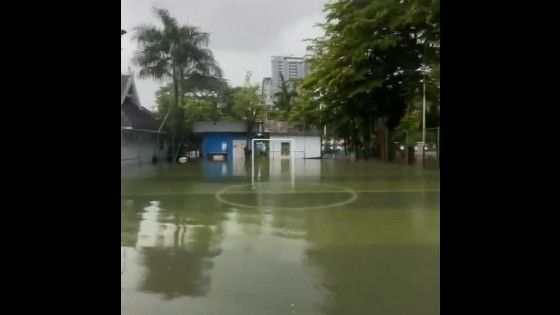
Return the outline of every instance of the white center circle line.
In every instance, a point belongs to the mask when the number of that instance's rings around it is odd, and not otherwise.
[[[342,190],[338,192],[347,193],[351,195],[348,199],[338,202],[325,205],[317,206],[310,206],[296,207],[284,206],[286,207],[278,206],[260,206],[238,203],[230,201],[224,198],[223,195],[228,192],[236,188],[243,187],[250,187],[250,184],[243,184],[239,185],[234,185],[225,187],[217,191],[215,194],[216,199],[220,202],[227,205],[234,207],[252,209],[256,209],[265,208],[271,210],[309,210],[329,208],[341,206],[354,202],[357,198],[357,193],[353,190],[348,188],[332,185],[321,184],[325,186],[335,187]],[[286,194],[293,193],[299,193],[296,191],[291,192],[281,192]],[[333,193],[334,192],[329,191],[324,193]],[[319,191],[315,191],[318,193],[322,193],[324,192]],[[251,191],[246,193],[252,193]]]

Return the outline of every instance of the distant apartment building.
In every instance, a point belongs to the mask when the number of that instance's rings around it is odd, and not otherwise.
[[[270,101],[273,102],[274,96],[277,92],[281,91],[282,86],[282,82],[281,75],[289,87],[292,81],[304,78],[307,75],[308,71],[307,67],[303,58],[299,57],[285,56],[272,56],[272,74],[270,82],[271,88],[271,92]],[[265,83],[263,79],[263,88]]]
[[[283,56],[272,56],[272,83],[273,87],[276,92],[280,90],[282,85],[280,75],[281,73],[285,81],[287,82],[303,78],[307,75],[307,68],[303,58],[299,57]]]

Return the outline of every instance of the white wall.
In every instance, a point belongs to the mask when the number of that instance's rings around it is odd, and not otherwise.
[[[295,159],[310,158],[317,158],[321,157],[321,136],[283,136],[271,135],[270,138],[271,140],[276,139],[294,139],[293,143],[295,152]],[[277,159],[281,158],[281,141],[270,141],[270,159]]]

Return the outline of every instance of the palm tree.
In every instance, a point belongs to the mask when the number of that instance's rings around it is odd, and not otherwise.
[[[222,73],[210,49],[206,48],[209,38],[209,33],[200,31],[198,27],[186,25],[179,25],[176,19],[170,16],[169,12],[164,9],[154,8],[154,12],[163,24],[163,28],[159,28],[153,25],[141,25],[135,28],[134,39],[138,42],[139,46],[134,58],[135,64],[141,67],[139,74],[141,78],[150,77],[160,80],[172,79],[174,102],[164,119],[163,123],[167,123],[167,119],[172,109],[175,113],[174,124],[169,124],[172,141],[172,146],[177,145],[177,136],[182,134],[185,125],[183,111],[180,106],[184,94],[183,83],[194,77],[214,76],[221,77]],[[179,153],[176,149],[174,158]]]

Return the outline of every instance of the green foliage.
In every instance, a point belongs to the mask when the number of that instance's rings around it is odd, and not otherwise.
[[[416,142],[421,141],[421,133],[420,129],[421,127],[422,115],[421,111],[417,108],[410,106],[406,111],[401,120],[398,127],[396,128],[396,132],[395,136],[402,138],[403,133],[406,137],[406,141],[409,146],[413,146]]]
[[[320,119],[321,115],[318,103],[316,102],[308,91],[299,89],[299,91],[293,99],[288,117],[288,121],[295,123],[295,125],[306,130],[313,128],[320,129]]]
[[[288,118],[288,113],[281,111],[270,111],[266,113],[266,117],[268,120],[281,121],[286,121]]]
[[[225,91],[229,88],[227,82],[222,78],[208,75],[198,74],[192,74],[181,82],[182,90],[185,95],[196,95],[199,97],[217,97],[224,94]]]
[[[348,139],[356,148],[360,147],[366,152],[371,152],[373,135],[384,128],[393,129],[397,127],[411,103],[422,93],[422,84],[423,73],[418,69],[426,69],[427,97],[435,109],[439,107],[439,0],[341,0],[328,3],[325,7],[327,22],[321,26],[325,29],[325,35],[311,41],[307,57],[312,73],[300,85],[316,100],[315,106],[323,103],[322,120],[329,123],[329,129],[336,135]]]
[[[182,104],[180,104],[179,108],[183,114],[182,116],[172,115],[168,115],[168,121],[175,125],[177,124],[176,120],[178,117],[182,117],[185,128],[192,128],[192,124],[197,121],[218,121],[223,119],[223,115],[219,111],[218,107],[220,96],[186,96],[182,98]],[[162,87],[156,94],[157,110],[156,115],[159,119],[163,119],[169,110],[173,105],[173,95],[169,91],[169,87]]]
[[[211,51],[205,47],[209,39],[209,34],[201,31],[198,27],[186,25],[179,25],[176,19],[172,18],[167,10],[155,8],[155,13],[163,25],[162,29],[152,25],[142,25],[135,28],[135,38],[139,46],[134,58],[135,63],[142,67],[140,77],[153,77],[159,79],[185,80],[192,74],[204,75],[213,75],[221,78],[222,72],[215,61]]]
[[[286,82],[281,72],[280,74],[281,86],[280,91],[276,93],[275,108],[279,111],[288,113],[291,109],[292,103],[295,97],[297,96],[296,89],[298,82],[294,80],[289,82]]]
[[[245,87],[238,87],[233,89],[231,96],[231,115],[235,118],[252,122],[263,119],[264,110],[264,106],[262,104],[261,98],[258,92],[260,86],[249,86]]]
[[[183,104],[183,106],[189,127],[191,127],[193,122],[198,121],[216,121],[220,120],[220,115],[216,103],[206,100],[202,99],[190,98],[186,98]]]
[[[172,140],[172,146],[179,146],[180,139],[186,130],[185,109],[183,99],[188,93],[192,94],[213,95],[206,93],[222,84],[221,79],[222,72],[214,58],[210,49],[206,48],[209,38],[209,34],[201,31],[198,27],[187,25],[181,25],[171,16],[167,10],[157,8],[153,10],[164,28],[159,28],[153,25],[140,25],[134,29],[135,33],[134,38],[139,45],[133,60],[141,69],[139,73],[140,77],[150,77],[161,80],[171,79],[171,89],[167,89],[158,95],[158,108],[166,108],[164,116],[160,110],[158,116],[166,121]]]

